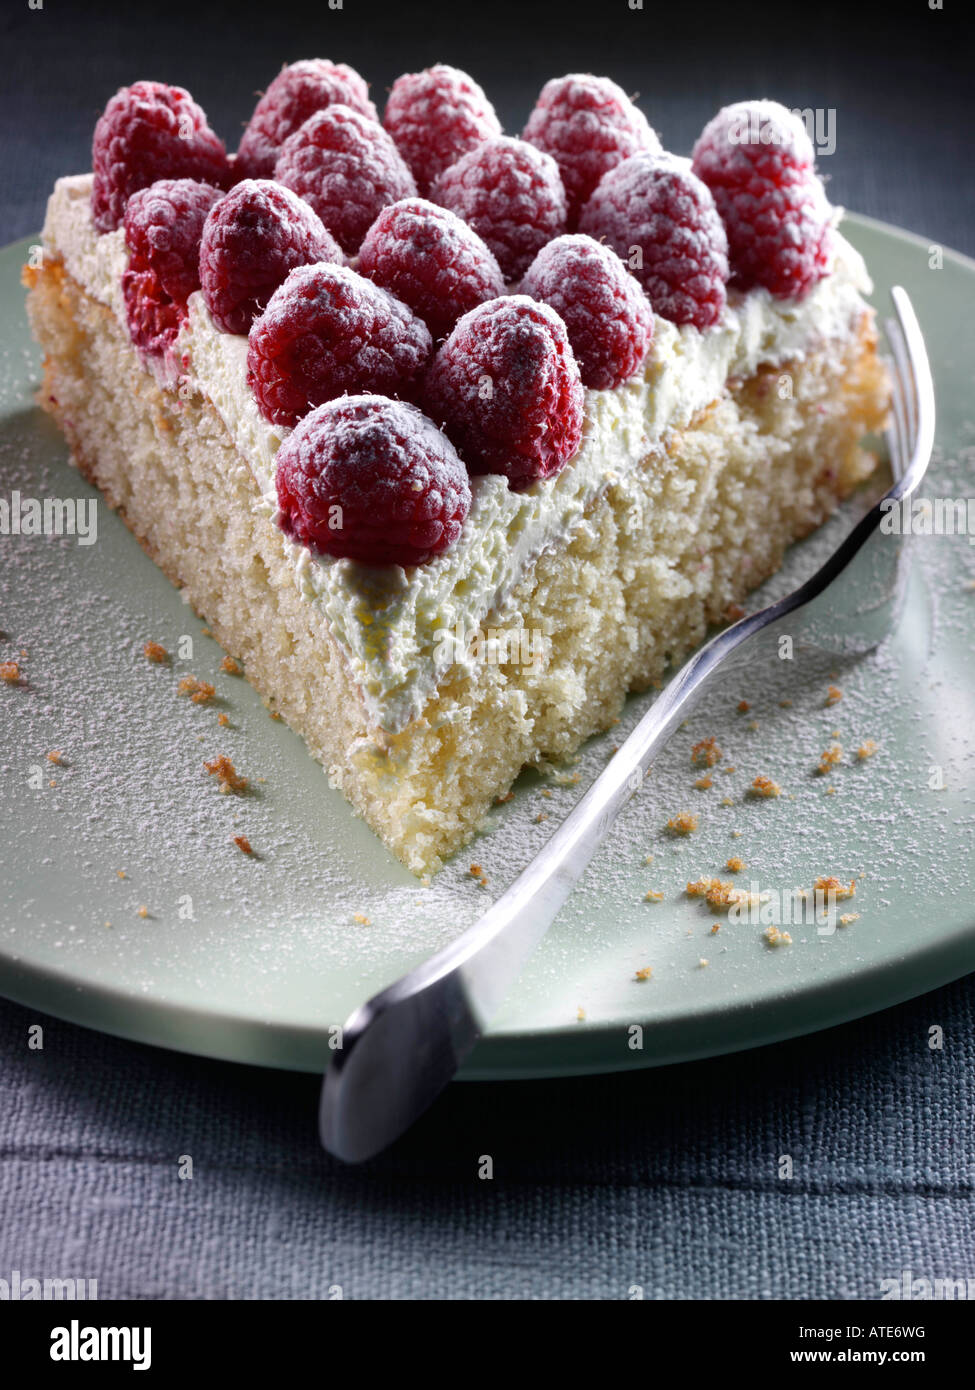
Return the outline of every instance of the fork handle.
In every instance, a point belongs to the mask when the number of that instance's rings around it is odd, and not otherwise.
[[[652,760],[696,702],[718,667],[723,673],[735,667],[730,655],[781,613],[766,608],[716,635],[672,679],[597,779],[531,863],[484,915],[455,941],[352,1013],[324,1079],[320,1111],[320,1136],[326,1150],[347,1162],[359,1162],[374,1156],[404,1132],[446,1086],[475,1045],[621,811],[642,784]]]

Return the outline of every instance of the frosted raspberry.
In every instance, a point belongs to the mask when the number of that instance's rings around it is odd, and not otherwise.
[[[413,177],[390,137],[378,123],[343,105],[334,105],[314,115],[284,143],[273,176],[307,200],[348,255],[354,255],[366,231],[384,206],[417,193]]]
[[[369,230],[360,249],[358,269],[403,301],[426,323],[434,339],[447,335],[459,317],[480,303],[504,294],[504,280],[494,256],[476,233],[450,211],[423,199],[406,199],[384,209]]]
[[[627,262],[645,290],[656,313],[677,324],[692,324],[702,330],[716,322],[725,307],[728,272],[726,234],[708,188],[691,172],[689,161],[667,154],[642,154],[629,157],[606,174],[581,213],[579,230],[605,242]]]
[[[537,255],[521,284],[522,293],[549,304],[563,318],[584,386],[601,390],[613,389],[638,371],[647,356],[653,337],[653,312],[645,294],[614,251],[585,235],[563,235],[547,244]]]
[[[199,259],[203,296],[214,322],[225,333],[247,334],[255,317],[262,313],[273,293],[295,266],[319,262],[343,263],[342,252],[311,207],[289,189],[269,180],[244,180],[211,211],[203,231]]]
[[[210,208],[225,195],[214,186],[187,179],[176,180],[161,180],[133,194],[127,202],[124,219],[124,235],[133,263],[150,269],[156,274],[163,292],[176,302],[184,306],[191,293],[200,288],[199,257],[202,233]]]
[[[778,297],[803,297],[829,270],[833,247],[831,210],[814,168],[814,149],[801,119],[776,102],[758,101],[727,106],[711,120],[696,143],[693,156],[693,169],[711,190],[727,231],[733,285],[744,290],[761,285]]]
[[[176,302],[163,290],[158,278],[144,263],[129,266],[122,276],[122,290],[130,336],[134,345],[144,353],[161,354],[171,347],[185,318],[185,306]]]
[[[392,85],[382,122],[410,167],[420,191],[425,196],[436,177],[463,155],[485,140],[501,135],[502,127],[494,109],[481,87],[467,74],[451,66],[439,64],[418,73],[401,75]]]
[[[368,94],[368,86],[360,74],[350,67],[323,59],[308,59],[286,66],[275,78],[259,101],[241,140],[236,159],[236,170],[239,177],[271,178],[280,149],[287,138],[300,128],[311,115],[333,104],[343,104],[378,122],[378,113]]]
[[[472,499],[467,473],[452,444],[416,406],[377,395],[348,395],[322,405],[304,418],[280,449],[275,463],[280,526],[297,541],[322,553],[374,565],[418,565],[442,552],[458,538]]]
[[[553,309],[519,294],[483,303],[462,318],[436,355],[426,378],[425,399],[429,414],[442,424],[472,473],[496,472],[506,475],[511,489],[518,490],[557,473],[578,448],[582,431],[584,391],[563,321]]]
[[[363,390],[412,396],[433,347],[426,325],[392,295],[345,266],[320,264],[295,268],[271,298],[264,313],[251,327],[248,350],[248,382],[266,419],[277,425],[293,425],[313,408],[346,392]]]
[[[514,281],[523,273],[541,246],[566,230],[566,198],[557,164],[550,156],[521,140],[500,136],[477,146],[440,174],[431,191],[431,199],[454,212],[470,224],[494,254],[507,280]]]
[[[581,207],[588,199],[604,174],[628,157],[642,150],[657,153],[661,148],[659,140],[644,116],[618,85],[609,79],[585,74],[576,74],[550,80],[543,88],[525,128],[523,138],[556,159],[567,192],[569,229],[575,228]]]
[[[226,187],[232,177],[224,146],[208,125],[206,115],[185,89],[145,80],[121,89],[110,99],[95,127],[92,156],[93,171],[92,214],[94,225],[101,234],[121,225],[129,196],[161,179],[191,179]]]
[[[693,164],[695,172],[710,185],[740,188],[754,176],[778,186],[799,180],[814,169],[815,155],[812,143],[802,120],[787,108],[773,101],[738,102],[719,111],[706,126],[694,147]]]

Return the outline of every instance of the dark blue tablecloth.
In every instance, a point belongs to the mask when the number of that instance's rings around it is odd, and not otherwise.
[[[323,1297],[338,1285],[346,1297],[625,1297],[636,1284],[650,1297],[879,1297],[883,1279],[974,1277],[975,990],[972,977],[892,1011],[826,1033],[739,1056],[630,1076],[538,1083],[460,1085],[391,1153],[362,1170],[344,1170],[317,1149],[315,1080],[194,1059],[112,1040],[0,1001],[0,1275],[96,1278],[101,1297]],[[341,11],[310,5],[55,3],[30,11],[25,0],[0,20],[6,70],[0,113],[3,241],[37,230],[52,179],[87,167],[92,123],[111,90],[142,76],[187,84],[229,141],[279,62],[320,53],[357,64],[381,94],[397,72],[443,59],[471,69],[492,93],[508,128],[518,130],[543,79],[581,67],[610,73],[639,98],[669,147],[686,150],[709,114],[724,101],[755,94],[836,113],[836,151],[822,159],[833,200],[975,253],[971,136],[974,103],[960,5],[933,12],[922,0],[878,6],[761,4],[657,6],[492,3],[474,13],[443,0],[396,6],[349,0]],[[44,1024],[44,1050],[28,1048],[28,1028]],[[479,1157],[493,1156],[494,1179],[479,1179]],[[944,1049],[928,1048],[930,1026],[944,1029]]]

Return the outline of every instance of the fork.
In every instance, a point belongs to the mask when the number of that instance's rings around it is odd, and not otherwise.
[[[640,788],[654,758],[717,675],[753,666],[784,631],[799,643],[851,655],[873,649],[897,624],[907,579],[907,535],[881,532],[882,515],[916,491],[925,476],[934,440],[934,390],[923,338],[907,292],[898,286],[891,290],[895,316],[884,323],[891,358],[892,404],[887,440],[893,483],[819,570],[795,591],[721,631],[696,652],[673,677],[604,770],[538,854],[497,901],[455,941],[358,1008],[349,1018],[322,1085],[319,1132],[324,1149],[348,1163],[360,1162],[377,1154],[408,1129],[453,1077],[482,1034],[625,805]]]

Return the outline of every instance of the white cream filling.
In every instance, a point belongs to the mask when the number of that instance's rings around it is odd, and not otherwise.
[[[578,452],[556,477],[515,493],[498,474],[472,478],[472,506],[460,539],[444,554],[410,571],[398,566],[377,568],[315,555],[293,542],[285,541],[300,593],[321,607],[362,688],[367,711],[376,724],[392,733],[403,729],[422,709],[449,663],[475,669],[464,643],[444,642],[444,632],[475,633],[539,553],[573,532],[594,496],[611,481],[626,494],[629,476],[668,431],[685,428],[696,414],[721,396],[729,377],[748,377],[760,367],[802,358],[807,350],[846,339],[871,287],[861,256],[839,235],[834,268],[802,301],[776,300],[765,289],[732,296],[719,324],[704,332],[655,317],[654,346],[644,372],[613,391],[586,391],[584,435]],[[218,332],[199,293],[190,297],[189,319],[176,345],[176,357],[185,373],[212,401],[253,473],[269,516],[275,511],[274,459],[289,430],[266,423],[246,382],[247,338]],[[90,220],[91,175],[59,179],[49,203],[44,242],[63,256],[68,272],[125,323],[120,281],[128,259],[122,230],[98,236]]]

